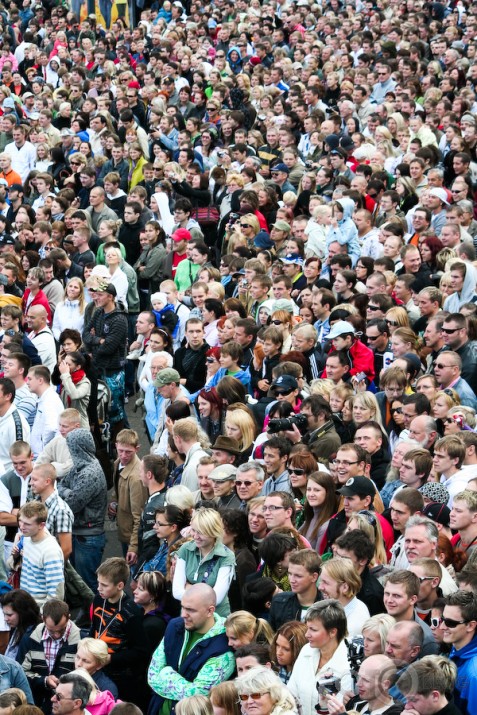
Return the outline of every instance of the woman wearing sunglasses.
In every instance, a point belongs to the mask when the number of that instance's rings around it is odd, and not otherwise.
[[[292,715],[298,712],[294,698],[275,673],[269,668],[258,666],[246,672],[235,680],[243,715]]]
[[[304,514],[303,510],[304,509],[308,478],[311,473],[316,471],[318,467],[317,461],[309,451],[300,451],[290,456],[287,466],[295,502],[297,514],[296,515],[295,525],[298,530],[302,526],[304,519]]]

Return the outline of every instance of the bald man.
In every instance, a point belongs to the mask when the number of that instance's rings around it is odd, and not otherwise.
[[[396,715],[402,711],[402,705],[397,704],[389,694],[389,690],[394,682],[397,671],[396,666],[392,659],[385,655],[380,654],[367,657],[360,666],[357,682],[358,694],[346,703],[346,711],[355,710],[368,713],[378,712],[382,715]],[[337,715],[344,712],[343,704],[335,696],[331,696],[327,701],[328,708],[330,715]]]
[[[44,306],[40,305],[33,305],[28,309],[27,318],[27,323],[29,331],[28,337],[36,348],[43,364],[52,373],[56,363],[56,347],[54,337],[52,332],[48,325],[48,315]]]
[[[184,593],[181,602],[181,616],[170,621],[167,627],[162,641],[153,656],[148,673],[148,682],[155,694],[154,710],[160,711],[163,705],[168,705],[170,710],[179,700],[195,694],[208,694],[211,687],[230,678],[234,672],[235,661],[225,633],[224,619],[215,613],[216,601],[215,591],[208,585],[201,583],[189,586]]]

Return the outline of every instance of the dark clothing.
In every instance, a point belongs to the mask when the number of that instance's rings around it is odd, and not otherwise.
[[[319,428],[304,436],[303,442],[308,445],[309,449],[317,460],[329,460],[338,450],[341,445],[341,441],[338,434],[335,429],[333,420],[329,420]]]
[[[135,223],[123,223],[119,231],[117,239],[119,243],[123,244],[126,251],[126,261],[131,266],[135,264],[139,257],[141,252],[141,248],[139,240],[139,234],[144,224],[139,220]]]
[[[205,359],[205,354],[210,348],[208,344],[204,343],[197,351],[189,347],[182,347],[177,350],[174,356],[174,367],[179,373],[181,377],[186,379],[185,387],[191,394],[203,388],[205,384],[207,371]]]
[[[150,560],[156,553],[159,548],[160,542],[154,530],[155,514],[156,509],[164,506],[167,488],[165,487],[160,491],[156,492],[148,498],[142,512],[138,532],[138,558],[136,566],[134,568],[134,579],[140,573],[146,561]]]
[[[255,558],[252,552],[246,547],[235,551],[236,564],[235,567],[235,574],[230,586],[228,594],[230,604],[231,612],[243,609],[242,593],[243,587],[249,575],[256,572],[257,566]]]
[[[93,252],[89,249],[81,253],[78,252],[70,256],[73,264],[75,264],[83,269],[85,265],[91,263],[95,263],[95,256]],[[83,278],[83,272],[81,276]]]
[[[273,597],[269,614],[269,622],[272,628],[276,631],[285,623],[291,620],[302,621],[302,607],[299,602],[297,595],[292,592],[282,592]],[[316,593],[315,603],[323,599],[317,588]]]
[[[470,386],[475,394],[477,394],[477,341],[469,341],[464,345],[456,350],[455,350],[462,360],[462,367],[461,378],[465,380]]]
[[[368,702],[361,699],[359,695],[357,695],[349,701],[346,706],[346,710],[349,711],[353,710],[360,713],[363,711],[367,713],[369,712]],[[404,705],[401,703],[397,703],[393,702],[387,709],[382,711],[381,715],[399,715],[404,709]],[[441,710],[440,713],[444,713]]]
[[[127,315],[117,306],[113,311],[106,313],[103,308],[95,310],[88,324],[86,324],[83,333],[83,341],[86,348],[92,354],[95,365],[100,373],[111,374],[124,369],[128,330]],[[102,338],[106,338],[104,343],[99,343]]]
[[[371,477],[379,490],[381,490],[384,486],[386,478],[386,474],[390,461],[389,455],[386,449],[382,446],[378,451],[371,456]]]
[[[128,182],[129,166],[128,162],[124,159],[117,164],[115,164],[113,159],[108,160],[102,167],[97,180],[97,185],[103,186],[105,176],[111,172],[117,172],[120,176],[120,182],[119,186],[122,191],[127,192],[128,188]]]
[[[62,270],[55,276],[65,285],[71,278],[76,277],[83,279],[84,274],[82,266],[78,263],[72,261],[70,266],[67,270]]]
[[[322,370],[324,369],[325,359],[321,346],[319,344],[307,351],[303,351],[303,355],[307,358],[307,363],[304,369],[304,376],[306,381],[309,382],[314,379],[318,379]]]
[[[383,600],[384,588],[378,579],[370,573],[368,566],[367,565],[361,575],[362,585],[361,589],[356,595],[358,599],[364,602],[367,606],[371,616],[384,613],[385,609]]]

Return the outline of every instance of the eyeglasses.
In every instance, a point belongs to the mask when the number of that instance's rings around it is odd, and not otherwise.
[[[396,321],[394,321],[387,319],[386,319],[385,323],[389,326],[397,327],[400,324]]]
[[[381,310],[380,306],[376,306],[374,305],[368,304],[367,309],[371,311],[376,311]]]
[[[331,463],[335,466],[343,466],[348,467],[358,463],[358,460],[354,461],[351,461],[334,459]]]
[[[164,523],[157,521],[155,521],[154,525],[158,527],[163,527],[170,526],[170,524],[168,523]]]
[[[60,702],[64,700],[74,700],[73,698],[69,697],[67,697],[61,694],[54,691],[52,695],[52,699],[56,699],[59,703]]]
[[[256,483],[257,482],[254,482],[246,480],[242,481],[240,480],[236,480],[235,483],[236,487],[244,486],[248,488],[249,487]]]
[[[441,329],[441,333],[442,332],[449,335],[454,333],[461,329],[457,327],[455,328],[446,328],[442,327]]]
[[[284,509],[286,508],[282,506],[270,505],[264,505],[263,507],[263,511],[265,512],[269,511],[273,512],[279,510]]]
[[[418,576],[420,583],[422,583],[428,580],[433,580],[434,577],[432,576]]]
[[[447,365],[440,363],[436,363],[438,362],[434,363],[434,367],[440,369],[451,368],[455,366],[453,365]]]
[[[245,702],[250,698],[251,699],[255,701],[257,701],[264,695],[269,693],[269,691],[262,693],[257,693],[243,694],[239,695],[240,701]]]
[[[369,341],[374,341],[378,339],[381,335],[384,335],[381,333],[377,334],[379,335],[373,336],[366,335],[368,336],[366,336]]]
[[[462,625],[467,623],[470,622],[465,620],[461,621],[457,621],[453,619],[447,618],[443,616],[442,617],[442,622],[446,627],[451,628],[455,628],[459,625]]]
[[[211,364],[213,363],[217,361],[213,358],[209,357],[210,358],[206,358],[206,362],[210,364]]]
[[[298,476],[302,476],[306,473],[304,469],[292,467],[293,466],[288,466],[287,468],[289,473],[292,474],[292,473]]]

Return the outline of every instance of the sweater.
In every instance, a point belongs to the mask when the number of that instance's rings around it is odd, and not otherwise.
[[[36,601],[41,608],[47,600],[54,598],[63,599],[65,586],[64,571],[64,560],[63,553],[56,539],[45,530],[46,536],[41,541],[33,542],[30,537],[23,537],[22,565],[20,577],[20,588],[28,592]]]

